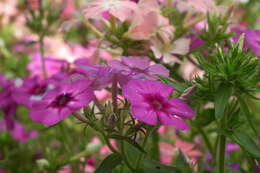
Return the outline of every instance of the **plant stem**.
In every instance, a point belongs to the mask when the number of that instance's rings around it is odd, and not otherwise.
[[[226,138],[225,136],[221,134],[220,137],[220,141],[219,145],[220,144],[219,152],[219,156],[218,160],[219,158],[218,167],[218,173],[224,173],[225,171],[225,150],[226,142]]]
[[[200,127],[198,127],[198,131],[199,131],[203,139],[205,144],[212,155],[214,159],[215,157],[215,153],[211,143],[209,139],[204,130]]]
[[[149,136],[153,133],[153,131],[157,129],[157,126],[153,127],[152,129],[148,129],[143,142],[142,147],[144,150],[146,146],[148,141]],[[144,154],[142,152],[137,160],[136,167],[137,170],[139,168],[141,163],[143,159]]]
[[[118,91],[117,82],[117,75],[115,74],[113,78],[112,85],[112,97],[113,111],[116,115],[117,113],[117,95]]]
[[[46,69],[45,59],[44,54],[44,35],[40,35],[39,37],[40,51],[41,66],[44,79],[45,78],[46,78],[48,77]]]

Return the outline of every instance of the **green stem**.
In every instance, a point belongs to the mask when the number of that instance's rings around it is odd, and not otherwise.
[[[215,153],[212,145],[209,139],[204,130],[200,127],[197,128],[203,139],[205,144],[207,147],[210,153],[212,154],[213,158],[215,158]]]
[[[220,141],[219,145],[220,144],[219,152],[219,156],[218,160],[219,158],[218,167],[218,173],[224,173],[225,171],[225,151],[226,141],[226,137],[224,135],[220,135]]]
[[[39,37],[40,51],[41,65],[43,76],[45,78],[47,78],[48,77],[46,67],[44,53],[44,35],[40,35]]]
[[[153,129],[148,129],[143,142],[142,144],[142,148],[145,149],[148,141],[149,136],[151,135],[153,131],[157,129],[157,125],[156,127],[151,128]],[[137,160],[136,167],[137,170],[139,168],[141,163],[143,160],[144,155],[142,152]]]

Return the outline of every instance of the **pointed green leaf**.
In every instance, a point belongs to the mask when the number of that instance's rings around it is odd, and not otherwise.
[[[172,81],[171,79],[161,75],[157,75],[163,83],[174,86],[177,92],[178,91],[179,93],[183,93],[189,86],[188,87],[185,83],[181,83],[176,81]]]
[[[252,116],[246,103],[240,96],[237,96],[237,98],[239,102],[241,110],[245,115],[249,125],[256,135],[258,135],[258,134],[253,124],[252,120]]]
[[[112,170],[122,162],[122,156],[120,154],[114,153],[112,154],[111,154],[104,159],[100,165],[96,170],[95,173],[106,173]]]
[[[215,97],[215,117],[218,121],[219,120],[223,117],[225,110],[226,106],[228,103],[228,101],[232,93],[232,91],[231,87],[230,87],[226,85],[220,85],[218,89],[217,90]]]

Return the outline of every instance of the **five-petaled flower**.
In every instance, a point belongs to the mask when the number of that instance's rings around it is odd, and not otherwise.
[[[57,123],[65,118],[75,111],[87,105],[91,102],[94,97],[94,95],[93,91],[89,86],[90,82],[85,80],[79,80],[81,81],[77,81],[70,83],[61,83],[61,86],[49,91],[43,98],[42,100],[34,102],[31,107],[30,117],[31,117],[33,121],[39,122],[44,124],[47,125],[53,125]]]
[[[134,117],[148,124],[153,125],[160,123],[163,125],[171,125],[180,130],[187,130],[189,127],[187,123],[183,121],[183,118],[192,118],[195,114],[192,108],[186,104],[183,100],[176,98],[169,98],[169,97],[173,91],[173,87],[169,85],[164,84],[158,81],[144,80],[130,80],[123,88],[123,94],[129,101],[131,105],[131,111]]]

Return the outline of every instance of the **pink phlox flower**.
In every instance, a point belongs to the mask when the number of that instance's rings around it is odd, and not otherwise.
[[[83,10],[83,13],[86,18],[97,18],[98,16],[100,17],[104,12],[108,12],[111,16],[112,15],[118,19],[122,22],[128,20],[126,19],[130,19],[134,12],[134,11],[138,10],[137,4],[128,0],[96,0],[86,4],[86,6]]]
[[[176,142],[175,143],[175,147],[181,150],[182,152],[183,153],[189,157],[192,158],[197,158],[202,156],[202,153],[196,149],[195,150],[195,145],[191,143],[187,142],[177,138]]]
[[[203,13],[206,14],[208,12],[217,11],[218,9],[213,0],[177,0],[177,7],[180,11],[184,12],[185,11],[191,10],[197,12]]]
[[[180,99],[176,98],[169,98],[169,97],[173,91],[173,87],[169,85],[164,84],[158,81],[142,80],[130,80],[127,84],[123,86],[122,91],[124,97],[128,99],[131,105],[131,112],[133,116],[139,120],[151,125],[155,125],[159,123],[163,125],[170,125],[174,127],[179,130],[187,130],[190,126],[185,122],[183,120],[183,118],[191,118],[195,116],[195,114],[192,108],[188,106],[185,102]]]
[[[114,69],[120,71],[121,74],[128,77],[129,79],[133,78],[142,79],[156,79],[159,77],[155,76],[157,74],[165,76],[169,76],[169,71],[163,66],[159,64],[150,65],[150,60],[145,57],[142,58],[138,57],[121,57],[121,61],[117,60],[113,60],[108,62],[108,65]],[[129,78],[130,75],[131,78]]]
[[[72,76],[75,80],[80,79],[84,79],[84,78],[90,81],[91,83],[90,85],[93,90],[100,90],[105,88],[112,83],[112,80],[115,73],[116,75],[116,71],[113,69],[109,67],[103,66],[97,66],[85,65],[79,64],[76,69],[76,73],[79,73]]]
[[[179,39],[174,41],[173,43],[169,42],[162,42],[162,41],[157,39],[153,40],[153,45],[151,46],[151,50],[152,50],[156,58],[159,59],[163,58],[163,62],[168,63],[174,64],[175,62],[180,63],[182,62],[175,56],[178,55],[184,55],[189,52],[190,44],[190,39],[186,38],[179,38]]]
[[[13,94],[13,97],[16,102],[20,104],[22,104],[28,107],[32,106],[31,105],[31,102],[37,100],[41,100],[41,98],[45,95],[48,90],[53,89],[54,86],[49,85],[47,81],[46,80],[42,80],[37,77],[32,77],[34,78],[26,78],[22,80],[21,81],[22,84],[19,84],[20,86],[15,87]]]
[[[56,88],[47,92],[47,93],[42,100],[33,102],[30,112],[29,116],[31,117],[33,121],[42,123],[49,126],[55,124],[59,122],[68,116],[75,111],[78,110],[87,105],[93,100],[94,96],[93,90],[90,87],[90,82],[86,80],[79,80],[72,82],[63,82]]]
[[[61,71],[66,65],[67,67],[67,62],[65,60],[61,60],[46,56],[45,58],[46,70],[48,74],[49,77]],[[33,53],[32,55],[31,53],[32,61],[28,64],[27,69],[31,72],[31,76],[38,76],[42,77],[43,76],[42,69],[41,58],[39,53]]]

